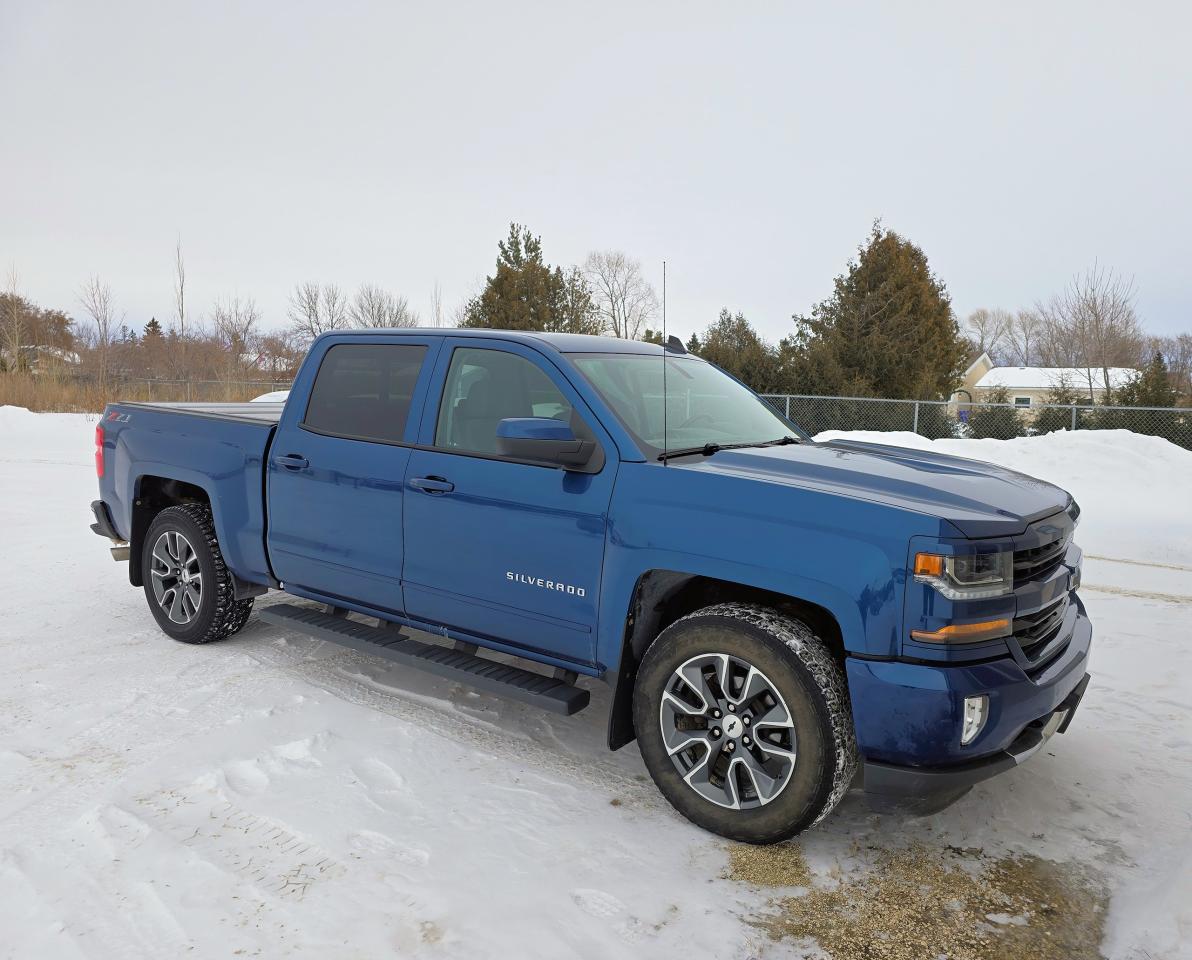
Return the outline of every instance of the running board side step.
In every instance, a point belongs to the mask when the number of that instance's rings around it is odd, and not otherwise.
[[[572,715],[587,706],[590,700],[590,692],[559,679],[495,661],[470,652],[422,642],[400,633],[396,629],[371,626],[319,610],[282,603],[259,609],[258,616],[264,621],[362,652],[375,655],[492,693],[563,715]]]

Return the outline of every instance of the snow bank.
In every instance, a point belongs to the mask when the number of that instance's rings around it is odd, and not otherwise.
[[[34,413],[22,407],[2,405],[0,409],[0,433],[4,438],[5,451],[0,457],[19,455],[24,462],[33,459],[38,462],[93,464],[94,438],[94,426],[99,420],[99,414]]]
[[[608,689],[592,682],[593,706],[574,717],[558,718],[265,624],[255,615],[239,636],[198,649],[166,640],[102,540],[86,529],[96,486],[92,463],[94,415],[41,414],[0,406],[0,524],[7,535],[0,566],[6,604],[0,643],[0,957],[322,955],[522,958],[540,960],[569,956],[752,960],[790,955],[789,944],[769,944],[753,925],[772,893],[725,878],[727,845],[680,820],[655,792],[633,747],[611,754],[605,748]],[[1192,569],[1155,568],[1148,560],[1191,566],[1192,455],[1155,438],[1092,431],[1008,441],[928,441],[911,434],[847,434],[851,438],[929,448],[995,462],[1056,482],[1074,493],[1085,509],[1079,539],[1087,552],[1119,559],[1090,561],[1083,594],[1096,630],[1090,689],[1071,728],[1027,764],[981,785],[950,809],[926,819],[874,815],[855,794],[796,846],[823,882],[858,868],[871,854],[914,842],[931,852],[981,850],[989,858],[1028,852],[1101,878],[1111,895],[1104,950],[1114,960],[1192,958],[1192,634]]]
[[[1083,510],[1078,540],[1086,553],[1145,562],[1192,564],[1192,453],[1161,438],[1121,430],[1089,431],[1064,431],[1009,440],[981,439],[928,439],[909,432],[827,431],[816,436],[816,440],[845,439],[924,449],[995,463],[1056,484],[1073,494]]]

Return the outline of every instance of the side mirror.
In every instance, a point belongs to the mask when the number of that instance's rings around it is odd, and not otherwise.
[[[581,469],[589,464],[597,447],[593,441],[577,439],[569,424],[556,419],[536,418],[508,418],[500,420],[497,426],[497,451],[501,456],[551,464],[574,470]]]

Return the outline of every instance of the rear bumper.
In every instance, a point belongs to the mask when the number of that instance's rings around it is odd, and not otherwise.
[[[875,807],[909,808],[921,813],[929,813],[944,808],[962,796],[977,783],[989,779],[1024,762],[1034,756],[1054,734],[1066,731],[1089,683],[1090,677],[1087,673],[1055,710],[1028,725],[1004,751],[969,762],[943,768],[903,766],[866,760],[862,766],[863,789]]]
[[[130,559],[130,545],[117,531],[111,517],[110,511],[103,500],[92,501],[91,508],[96,522],[90,525],[90,529],[96,534],[107,538],[112,542],[111,553],[114,560],[119,561],[126,561]]]
[[[90,529],[98,535],[106,537],[111,540],[122,543],[126,540],[116,530],[106,503],[102,500],[98,500],[91,503],[91,508],[96,522],[90,525]]]

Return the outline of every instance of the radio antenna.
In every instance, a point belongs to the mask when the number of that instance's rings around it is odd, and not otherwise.
[[[662,460],[664,467],[669,463],[665,455],[667,450],[667,391],[666,387],[667,373],[667,312],[666,307],[667,303],[666,264],[665,259],[662,263],[662,352],[663,368],[662,375],[663,425]]]

